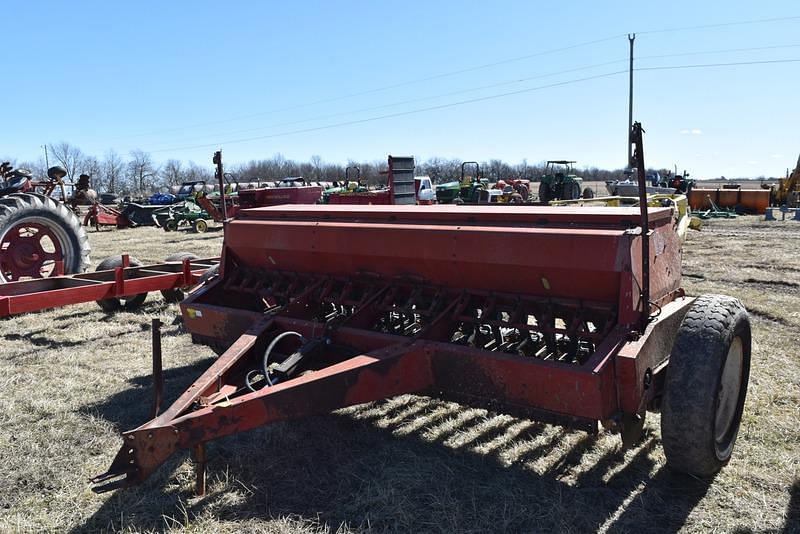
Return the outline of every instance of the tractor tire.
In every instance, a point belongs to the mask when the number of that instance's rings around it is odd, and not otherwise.
[[[166,232],[177,231],[178,229],[178,224],[177,220],[173,219],[170,219],[165,222],[164,227],[163,227]]]
[[[192,227],[195,233],[205,233],[208,229],[208,222],[203,219],[198,219],[193,222]]]
[[[551,197],[550,187],[547,182],[541,182],[539,188],[538,196],[540,202],[548,202],[553,199]]]
[[[185,298],[186,292],[183,288],[174,288],[170,289],[160,290],[164,300],[168,303],[179,303]],[[169,256],[163,261],[168,262],[183,262],[184,259],[195,260],[199,258],[195,254],[187,252],[181,252]]]
[[[591,199],[595,197],[595,194],[593,189],[589,187],[585,187],[583,191],[582,196],[583,199]]]
[[[524,203],[523,196],[518,193],[513,193],[510,198],[509,203],[514,204],[520,204]]]
[[[14,193],[0,198],[0,283],[18,280],[22,278],[41,278],[53,275],[55,271],[55,261],[63,261],[64,275],[84,272],[89,264],[90,248],[87,235],[81,224],[81,220],[64,204],[44,195],[33,193]]]
[[[729,461],[738,432],[747,391],[751,353],[751,331],[747,311],[737,299],[719,295],[703,295],[696,300],[682,321],[671,353],[666,376],[661,418],[663,445],[668,464],[672,469],[698,477],[711,477]]]
[[[147,297],[147,293],[141,293],[132,296],[106,299],[96,301],[100,308],[107,313],[113,313],[121,310],[132,311],[140,307]],[[96,267],[95,271],[110,270],[122,266],[122,255],[117,255],[106,258]],[[141,267],[143,264],[137,259],[133,257],[129,257],[129,267]]]
[[[580,185],[576,182],[571,182],[566,186],[563,200],[575,200],[581,198],[581,189]]]
[[[527,201],[530,195],[530,192],[528,187],[524,184],[519,184],[517,188],[517,193],[522,197],[523,201]]]

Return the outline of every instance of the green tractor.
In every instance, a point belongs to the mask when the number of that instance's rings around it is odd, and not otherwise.
[[[582,191],[583,179],[574,174],[573,165],[576,161],[558,160],[551,160],[547,162],[544,176],[542,176],[539,188],[539,202],[548,202],[552,200],[572,200],[580,198],[592,198],[594,195],[592,189],[588,187]]]
[[[190,226],[195,233],[205,233],[208,228],[208,221],[213,219],[211,215],[204,209],[192,198],[187,198],[184,202],[170,206],[166,213],[156,215],[156,220],[161,227],[167,232],[176,231],[183,226]]]
[[[489,187],[487,179],[481,178],[480,169],[478,162],[463,162],[461,165],[461,177],[460,181],[454,181],[436,185],[436,201],[440,204],[462,203],[464,202],[477,203],[480,198],[480,192]],[[466,167],[470,165],[474,166],[474,174],[466,174]]]

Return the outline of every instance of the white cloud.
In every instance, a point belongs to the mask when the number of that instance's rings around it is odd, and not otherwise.
[[[747,161],[747,164],[752,165],[756,165],[760,162],[753,160],[749,160],[751,161]]]
[[[690,130],[686,129],[684,129],[680,131],[681,136],[682,135],[685,135],[690,133]]]
[[[692,129],[691,132],[692,135],[701,135],[702,133],[703,132],[699,129],[695,128],[696,129]]]
[[[783,155],[781,154],[771,154],[770,157],[774,159],[779,159],[783,157]]]

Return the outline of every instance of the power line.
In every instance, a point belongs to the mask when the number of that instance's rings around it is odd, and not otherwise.
[[[679,69],[706,68],[747,65],[770,64],[791,63],[800,62],[800,59],[781,59],[779,60],[771,60],[749,61],[722,63],[696,64],[692,65],[657,66],[655,67],[642,67],[634,69],[637,71],[672,70]]]
[[[207,139],[212,136],[241,134],[262,131],[278,127],[296,125],[355,114],[370,111],[374,111],[412,103],[420,102],[509,85],[516,84],[543,78],[625,62],[628,60],[614,60],[533,76],[520,78],[422,97],[373,106],[297,120],[277,123],[261,126],[224,132],[217,132],[183,139],[184,142],[197,141]],[[786,44],[754,47],[723,49],[644,56],[637,57],[639,60],[648,59],[656,59],[736,52],[768,50],[785,48],[800,47],[800,44]]]
[[[651,30],[636,32],[638,34],[653,34],[705,29],[728,27],[733,26],[746,25],[787,21],[794,20],[800,20],[800,16],[789,16],[787,17],[779,17],[760,19],[753,19],[744,21],[740,21],[691,26],[680,27],[667,29]]]
[[[236,134],[267,130],[274,127],[287,126],[350,115],[367,111],[373,111],[402,105],[430,100],[509,85],[516,84],[543,78],[606,66],[622,62],[626,60],[615,60],[543,74],[500,82],[432,95],[374,106],[308,118],[245,129],[225,132],[222,134]],[[211,135],[220,135],[219,131],[215,133],[184,139],[184,141],[198,140],[207,138]]]
[[[530,92],[614,76],[628,72],[626,69],[612,72],[523,89],[432,106],[377,116],[314,127],[226,141],[150,151],[155,153],[213,147],[240,143],[329,129],[371,122],[454,107],[478,102],[492,100]],[[648,67],[635,68],[636,71],[648,71],[722,67],[767,64],[798,63],[800,59],[781,59],[777,60],[745,61],[737,62]]]
[[[444,104],[378,116],[315,127],[284,132],[266,135],[220,142],[149,151],[153,153],[214,147],[296,134],[305,133],[334,128],[351,125],[366,123],[384,119],[410,115],[483,101],[496,99],[528,92],[577,83],[596,79],[605,78],[627,72],[627,70],[612,72],[540,86],[465,100]]]
[[[385,91],[406,86],[448,77],[533,58],[609,41],[617,38],[621,35],[614,35],[598,39],[524,55],[466,68],[432,75],[425,77],[348,94],[295,105],[252,114],[238,116],[233,118],[203,123],[182,127],[130,135],[124,137],[139,137],[156,133],[164,133],[202,126],[219,124],[281,112],[294,110],[312,106]]]
[[[415,84],[449,77],[534,58],[610,41],[627,35],[627,32],[597,39],[501,60],[415,79],[362,91],[295,105],[246,115],[174,128],[163,129],[117,137],[112,139],[123,139],[178,131],[205,126],[222,124],[287,111],[299,109],[312,106],[380,92]],[[648,30],[636,32],[641,35],[686,31],[734,26],[780,22],[800,19],[800,16],[779,17],[680,27],[665,29]]]
[[[800,47],[800,43],[798,44],[792,44],[774,45],[754,47],[738,48],[712,50],[665,54],[641,56],[637,56],[636,60],[649,59],[655,59],[673,57],[689,56],[738,52],[753,51],[769,50],[791,48],[795,48]]]

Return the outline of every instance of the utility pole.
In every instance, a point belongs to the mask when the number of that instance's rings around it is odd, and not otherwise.
[[[42,147],[44,150],[45,159],[46,167],[47,168],[49,169],[49,165],[48,154],[47,145],[45,144],[46,145],[42,145]]]
[[[629,116],[627,125],[628,139],[627,168],[632,168],[632,136],[633,112],[633,69],[634,49],[635,33],[628,35],[630,49],[629,70]]]

